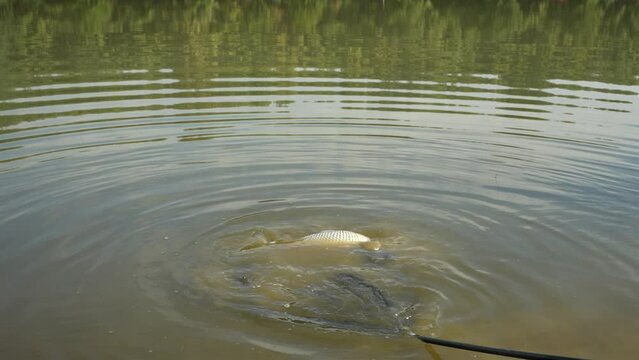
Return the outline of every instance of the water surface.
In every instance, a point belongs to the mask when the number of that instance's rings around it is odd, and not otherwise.
[[[351,358],[468,359],[474,354],[424,346],[404,334],[404,329],[449,339],[524,350],[603,359],[633,358],[639,325],[639,121],[638,6],[626,1],[333,1],[169,2],[130,4],[108,2],[0,1],[0,317],[0,354],[8,358],[305,358],[322,359]],[[297,246],[288,243],[324,228],[357,231],[383,243],[381,251]]]

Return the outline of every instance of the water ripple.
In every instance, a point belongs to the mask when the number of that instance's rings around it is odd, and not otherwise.
[[[413,329],[426,333],[444,332],[457,324],[498,317],[502,312],[543,314],[550,306],[584,310],[601,300],[624,303],[636,300],[631,288],[639,285],[635,263],[639,252],[633,241],[638,200],[639,151],[633,114],[637,112],[637,86],[550,79],[547,88],[519,88],[506,85],[498,75],[448,76],[447,81],[341,78],[338,69],[303,68],[296,73],[333,77],[221,77],[196,82],[175,78],[152,79],[155,72],[135,69],[109,73],[109,81],[73,82],[75,75],[42,77],[46,84],[18,87],[0,102],[0,177],[3,227],[21,229],[20,236],[1,243],[3,264],[18,264],[45,252],[59,265],[57,277],[80,269],[92,273],[126,258],[134,258],[138,287],[163,315],[188,328],[207,329],[199,315],[204,307],[255,322],[270,320],[285,326],[309,324],[333,331],[391,334],[399,331],[397,316],[386,311],[359,313],[346,301],[339,311],[328,312],[324,306],[335,299],[335,275],[357,276],[389,296],[392,312],[407,317]],[[343,228],[361,232],[382,242],[384,252],[377,256],[354,250],[345,252],[291,250],[284,243],[325,228]],[[36,263],[23,268],[22,277],[36,283],[46,264]],[[254,252],[239,252],[267,238],[283,244],[258,246]],[[596,293],[587,300],[573,297],[590,292]],[[298,350],[277,348],[284,353]]]

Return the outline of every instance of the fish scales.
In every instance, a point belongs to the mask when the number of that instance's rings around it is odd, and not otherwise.
[[[343,230],[326,230],[313,234],[305,236],[302,240],[307,243],[324,244],[336,244],[334,245],[345,244],[343,245],[362,243],[371,241],[370,239],[364,235],[349,231]]]

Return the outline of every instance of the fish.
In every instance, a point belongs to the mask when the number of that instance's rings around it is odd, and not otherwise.
[[[324,230],[317,233],[311,234],[295,240],[277,240],[276,236],[272,234],[265,235],[261,230],[253,235],[256,241],[241,248],[240,251],[249,250],[268,245],[279,244],[286,244],[315,245],[330,247],[360,246],[362,248],[369,251],[376,251],[381,249],[381,242],[372,240],[366,236],[355,232],[344,230]]]
[[[314,245],[337,246],[359,245],[370,250],[379,250],[380,247],[380,243],[372,240],[366,236],[355,232],[344,230],[325,230],[312,234],[306,236],[301,239],[304,244]]]
[[[388,309],[393,305],[384,292],[379,288],[360,277],[355,274],[349,273],[341,273],[335,277],[334,282],[340,287],[346,290],[367,304],[373,304],[381,309]]]
[[[242,300],[233,302],[233,306],[247,312],[253,313],[261,317],[298,324],[305,324],[334,331],[343,331],[373,334],[393,335],[403,332],[404,322],[411,319],[399,316],[403,303],[391,297],[383,290],[356,273],[348,272],[342,272],[303,286],[277,288],[276,293],[290,299],[283,306],[280,298],[272,298],[268,295],[273,292],[261,293],[265,288],[269,286],[267,281],[259,287],[249,284],[250,279],[243,276],[238,280],[243,287],[250,290],[252,295]]]

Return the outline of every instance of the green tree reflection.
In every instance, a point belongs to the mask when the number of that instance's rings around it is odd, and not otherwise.
[[[0,0],[0,75],[19,84],[21,77],[42,72],[75,71],[90,73],[97,69],[154,68],[171,67],[194,79],[208,76],[249,75],[253,76],[292,75],[296,67],[341,68],[343,76],[394,79],[434,79],[450,74],[486,73],[499,75],[504,82],[521,86],[544,86],[546,78],[561,78],[635,84],[639,73],[638,41],[639,5],[636,1],[575,0],[558,1],[489,0],[377,0],[334,0],[330,1],[296,0],[211,1],[195,0],[138,1],[128,2],[109,0],[47,1]]]

